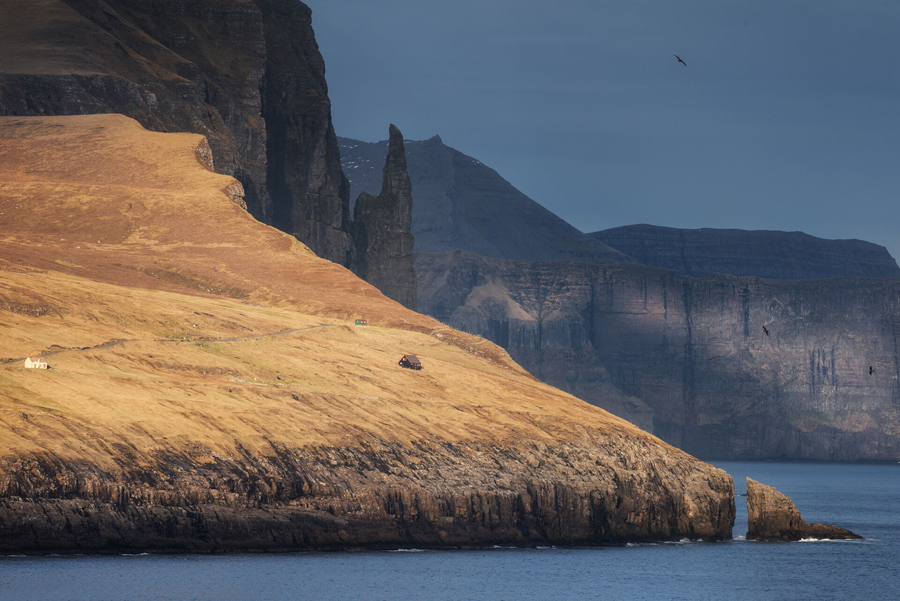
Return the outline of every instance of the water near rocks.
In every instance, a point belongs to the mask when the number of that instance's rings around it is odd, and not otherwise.
[[[595,548],[495,549],[472,551],[426,551],[411,549],[389,552],[319,553],[272,555],[176,555],[41,557],[0,557],[0,599],[7,601],[206,600],[210,601],[295,599],[338,600],[354,599],[377,600],[712,599],[896,599],[900,594],[897,568],[900,560],[900,465],[712,462],[735,477],[737,494],[743,493],[746,476],[777,488],[792,498],[806,520],[839,525],[867,537],[867,541],[813,541],[793,543],[759,543],[742,540],[747,528],[746,497],[737,497],[736,541],[728,543],[676,543]]]

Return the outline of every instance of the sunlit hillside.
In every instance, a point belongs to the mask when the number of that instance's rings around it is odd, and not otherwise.
[[[134,490],[176,491],[188,481],[202,503],[247,502],[244,485],[218,483],[207,471],[238,473],[272,493],[263,499],[312,511],[321,507],[308,490],[299,501],[289,493],[300,469],[285,457],[326,457],[332,448],[331,471],[312,470],[330,484],[318,492],[334,506],[348,500],[342,489],[415,486],[417,490],[515,489],[517,480],[570,480],[622,500],[621,486],[639,498],[622,510],[649,535],[664,531],[647,512],[654,494],[673,495],[680,518],[657,517],[708,534],[724,530],[731,479],[611,415],[535,380],[490,342],[454,331],[396,304],[346,270],[317,257],[295,239],[255,221],[240,207],[235,180],[213,173],[204,163],[202,136],[149,133],[125,116],[0,118],[0,475],[0,495],[71,498],[85,493],[84,478],[116,483],[118,492],[93,488],[88,496],[107,502],[149,497]],[[24,369],[23,357],[45,355],[50,370]],[[420,357],[422,371],[401,369],[396,362],[406,353]],[[416,452],[429,468],[419,473],[408,457]],[[390,448],[393,454],[381,468],[376,450]],[[373,465],[359,466],[359,452],[375,457]],[[450,459],[462,444],[474,454]],[[578,453],[561,461],[560,444]],[[403,456],[402,467],[389,467],[395,456]],[[71,483],[59,474],[71,470]],[[492,454],[505,448],[503,460]]]

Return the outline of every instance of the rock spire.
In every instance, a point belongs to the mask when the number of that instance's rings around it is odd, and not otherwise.
[[[402,134],[396,126],[391,124],[389,130],[389,150],[384,167],[382,188],[377,197],[363,191],[356,202],[354,209],[354,235],[358,260],[357,273],[360,277],[375,286],[387,296],[414,310],[417,304],[416,277],[412,261],[414,238],[410,232],[412,223],[412,187],[409,178]]]

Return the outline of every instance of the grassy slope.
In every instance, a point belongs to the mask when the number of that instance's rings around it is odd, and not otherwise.
[[[103,116],[0,119],[0,356],[12,359],[47,351],[92,347],[123,339],[131,341],[105,349],[50,354],[51,371],[25,370],[21,361],[0,365],[0,450],[6,458],[34,454],[87,462],[111,471],[148,462],[159,451],[215,460],[216,455],[268,452],[270,444],[352,446],[369,440],[504,443],[576,440],[585,437],[586,429],[638,438],[662,446],[683,462],[685,455],[603,411],[541,383],[512,363],[501,349],[401,307],[342,268],[318,258],[294,239],[255,221],[221,192],[235,181],[207,170],[194,156],[201,136],[150,133],[125,116]],[[426,366],[421,372],[400,369],[396,363],[403,353],[416,353]],[[283,335],[214,342],[222,338],[255,336],[319,325],[327,325]],[[352,326],[354,316],[368,318],[369,327]]]

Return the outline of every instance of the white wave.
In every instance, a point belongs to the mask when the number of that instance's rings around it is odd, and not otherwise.
[[[418,549],[412,548],[414,549],[397,549],[388,551],[388,552],[395,553],[419,553],[424,552],[424,549]]]

